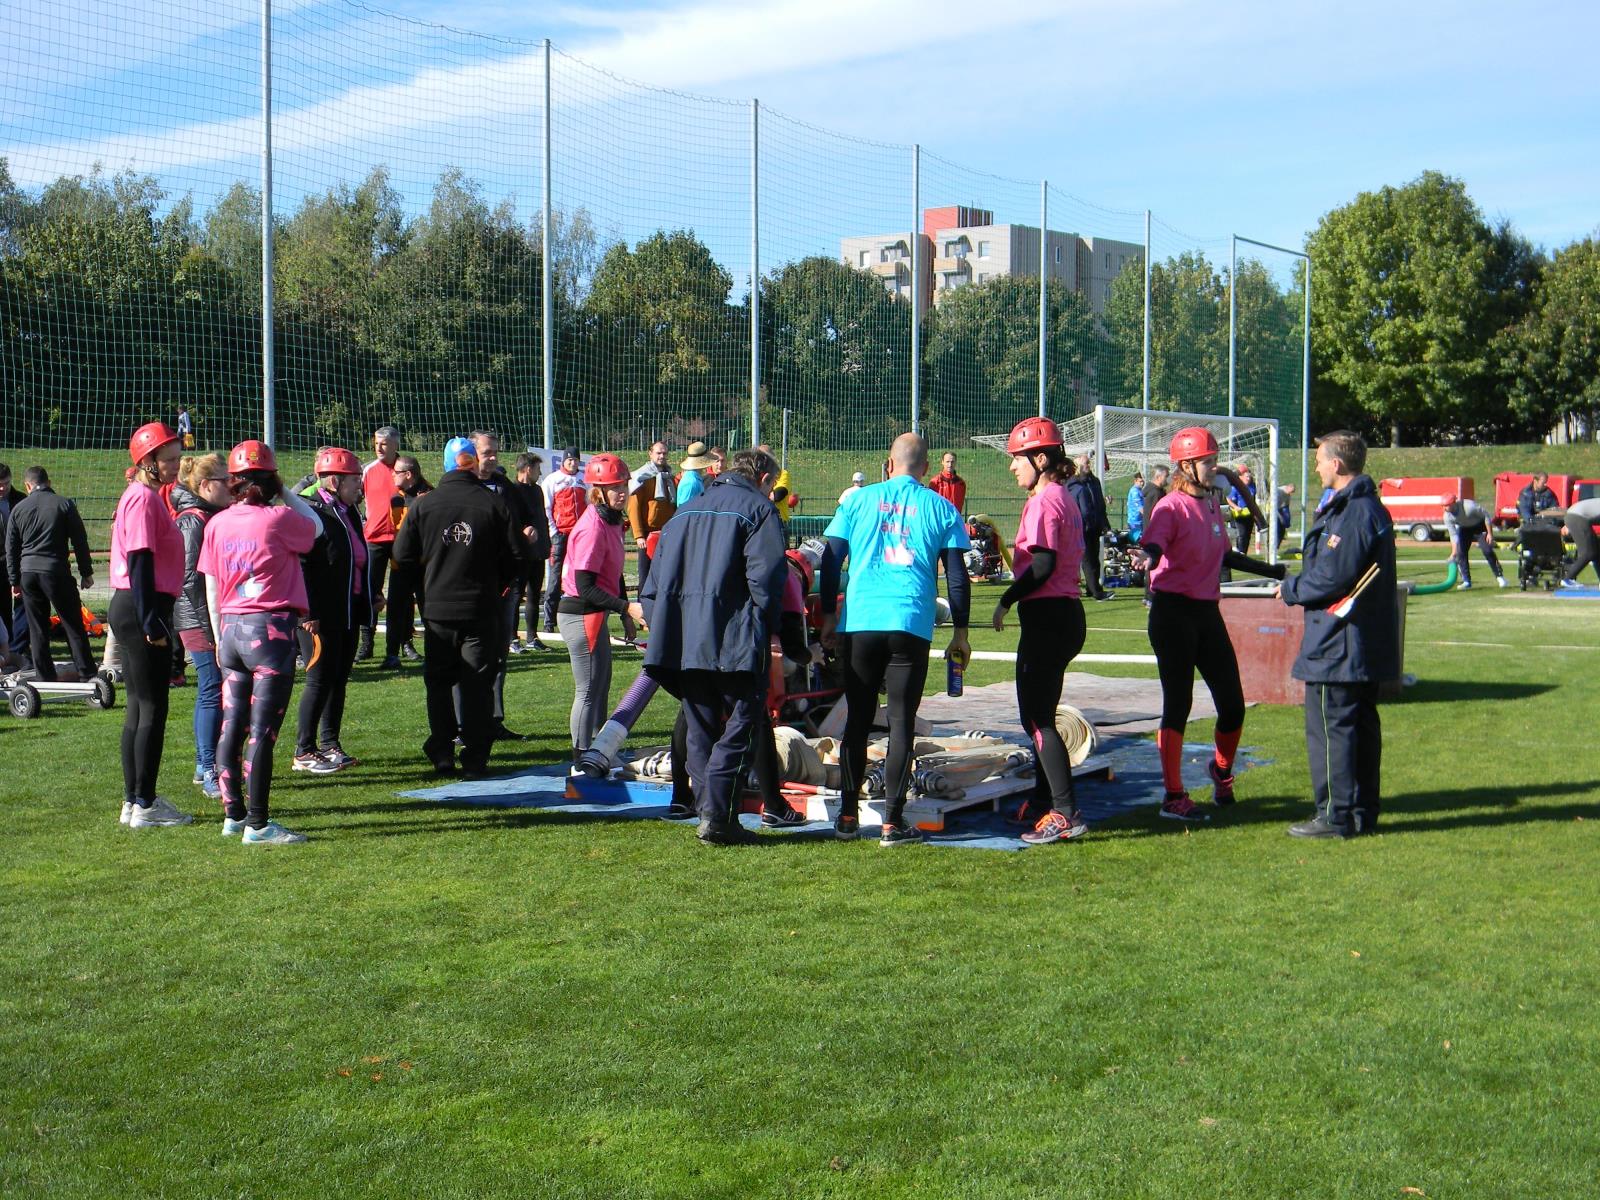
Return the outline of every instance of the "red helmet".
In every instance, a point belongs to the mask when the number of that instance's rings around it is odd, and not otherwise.
[[[251,439],[237,444],[230,452],[227,464],[230,473],[238,474],[253,470],[276,471],[277,466],[273,450],[262,441]]]
[[[809,595],[813,587],[814,571],[813,565],[809,558],[799,549],[791,549],[786,552],[786,557],[799,570],[804,593]]]
[[[314,473],[318,476],[330,474],[341,475],[362,475],[362,468],[356,456],[349,450],[337,447],[326,447],[319,451],[315,461]]]
[[[1063,440],[1060,430],[1054,421],[1044,417],[1029,417],[1017,423],[1009,435],[1006,452],[1012,455],[1049,447],[1062,447]]]
[[[1458,501],[1458,497],[1454,492],[1443,494],[1442,501],[1443,508],[1449,508],[1455,505]]]
[[[1169,447],[1169,456],[1174,464],[1189,460],[1202,458],[1219,453],[1218,444],[1211,432],[1203,427],[1185,427],[1174,434]]]
[[[156,421],[148,423],[138,428],[132,435],[129,445],[129,452],[133,463],[137,465],[162,447],[179,439],[179,435],[163,422]]]
[[[584,475],[585,483],[591,486],[615,486],[626,482],[631,475],[626,463],[616,455],[608,453],[600,453],[590,459],[585,468]]]

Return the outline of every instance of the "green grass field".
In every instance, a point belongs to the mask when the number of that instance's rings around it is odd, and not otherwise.
[[[453,807],[395,797],[420,781],[421,679],[358,668],[343,743],[363,764],[328,779],[291,774],[281,744],[274,814],[313,839],[299,848],[247,848],[219,837],[218,812],[190,785],[189,692],[175,694],[162,790],[200,817],[187,829],[132,832],[117,826],[119,714],[55,705],[31,723],[0,715],[5,818],[0,844],[0,1193],[8,1197],[150,1196],[689,1197],[1575,1197],[1595,1194],[1600,876],[1600,754],[1592,737],[1600,605],[1489,589],[1412,599],[1406,665],[1420,681],[1386,710],[1384,833],[1349,844],[1296,843],[1282,829],[1306,811],[1308,783],[1299,710],[1252,708],[1244,741],[1272,763],[1241,775],[1239,804],[1204,829],[1176,829],[1148,813],[1099,827],[1081,842],[1012,854],[762,838],[754,848],[706,849],[683,826]],[[507,769],[562,758],[570,680],[563,657],[513,659],[509,720],[535,738],[496,756]],[[1090,607],[1089,651],[1143,651],[1143,608],[1129,598]],[[1405,576],[1437,579],[1443,553],[1406,547]],[[671,711],[659,700],[639,725],[639,742],[664,739]],[[1011,649],[1016,635],[984,631],[978,648]],[[1005,666],[975,664],[972,683],[1005,679]],[[980,584],[974,612],[988,614],[996,589]]]

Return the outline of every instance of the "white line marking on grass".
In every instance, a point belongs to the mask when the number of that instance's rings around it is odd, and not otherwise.
[[[1424,644],[1439,646],[1491,648],[1543,649],[1565,651],[1590,651],[1600,649],[1600,646],[1588,645],[1541,644],[1526,645],[1496,642],[1431,640]]]

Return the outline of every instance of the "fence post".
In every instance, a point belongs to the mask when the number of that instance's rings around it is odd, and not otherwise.
[[[260,57],[262,129],[261,148],[261,213],[262,362],[263,374],[262,393],[262,438],[269,446],[275,443],[275,400],[273,186],[272,113],[272,17],[271,0],[261,0],[261,53]]]
[[[1144,262],[1144,280],[1143,359],[1142,405],[1145,410],[1150,409],[1151,367],[1151,281],[1152,275],[1151,252],[1151,212],[1147,209],[1145,213]]]
[[[552,132],[553,124],[551,108],[552,80],[551,41],[546,37],[543,44],[543,127],[541,249],[542,295],[541,299],[542,421],[543,447],[554,448],[553,407],[553,255],[552,232]]]
[[[1236,352],[1237,330],[1237,293],[1236,284],[1238,235],[1230,235],[1229,316],[1228,416],[1232,419],[1236,414]],[[1233,431],[1230,425],[1230,440]]]
[[[920,432],[920,315],[921,295],[920,242],[918,231],[920,216],[920,144],[912,144],[912,221],[908,242],[912,260],[911,335],[910,353],[911,421],[911,432]]]
[[[751,356],[750,365],[751,447],[761,442],[760,419],[760,307],[759,294],[760,272],[759,213],[759,99],[752,99],[751,106],[751,290],[750,316]]]
[[[1305,542],[1307,505],[1309,499],[1307,491],[1309,474],[1308,463],[1310,456],[1309,418],[1311,357],[1310,335],[1312,274],[1312,260],[1308,253],[1305,257],[1305,286],[1303,328],[1303,388],[1302,417],[1300,529],[1302,548]]]
[[[1048,301],[1047,297],[1048,261],[1048,181],[1041,181],[1041,195],[1039,313],[1039,381],[1038,414],[1041,418],[1047,416],[1048,358]]]

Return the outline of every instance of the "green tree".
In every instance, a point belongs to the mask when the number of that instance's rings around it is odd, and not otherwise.
[[[1150,266],[1151,407],[1173,411],[1225,411],[1227,387],[1228,284],[1201,252],[1189,251]],[[1130,264],[1114,279],[1103,319],[1109,342],[1102,394],[1104,402],[1139,407],[1143,401],[1144,292],[1142,266]]]
[[[1369,430],[1387,428],[1390,443],[1457,433],[1473,425],[1495,393],[1496,379],[1488,349],[1507,318],[1504,282],[1517,254],[1491,230],[1459,180],[1428,171],[1409,184],[1359,194],[1354,201],[1325,215],[1306,243],[1315,265],[1312,305],[1315,403],[1360,412]]]
[[[1600,240],[1592,236],[1558,251],[1550,261],[1528,312],[1497,344],[1508,381],[1509,406],[1531,431],[1542,432],[1560,420],[1570,436],[1582,435],[1593,441],[1600,421]]]

